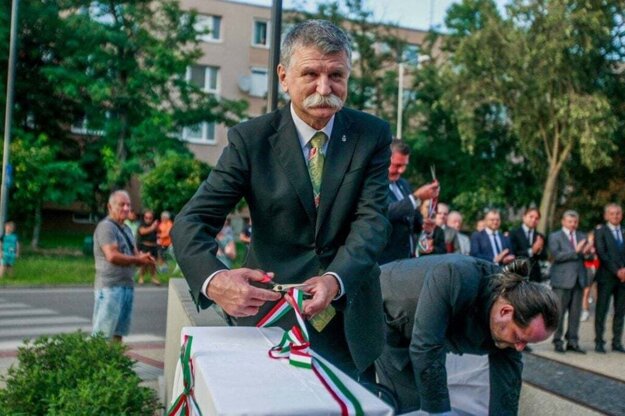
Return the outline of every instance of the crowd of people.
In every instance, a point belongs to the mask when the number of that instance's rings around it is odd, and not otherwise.
[[[217,305],[234,325],[256,325],[285,294],[270,289],[267,283],[300,283],[309,296],[302,304],[312,348],[354,379],[369,386],[377,379],[397,397],[399,412],[421,409],[434,414],[451,411],[445,371],[446,354],[465,353],[488,356],[490,379],[489,414],[517,414],[521,384],[522,354],[528,343],[542,342],[552,336],[556,352],[585,353],[578,336],[584,292],[589,285],[585,262],[598,258],[595,351],[605,353],[604,322],[611,296],[615,302],[612,351],[625,352],[621,343],[625,300],[625,251],[620,224],[623,212],[618,204],[606,206],[606,225],[595,230],[595,243],[577,229],[579,215],[570,209],[562,216],[562,228],[545,237],[535,229],[541,214],[537,209],[526,210],[521,227],[503,233],[500,214],[497,210],[488,210],[479,228],[469,236],[463,232],[461,213],[438,201],[440,187],[436,179],[415,189],[401,177],[409,163],[410,147],[391,136],[389,123],[373,116],[344,107],[351,68],[350,40],[340,28],[324,20],[309,20],[293,26],[283,40],[277,73],[281,85],[291,102],[283,108],[232,127],[228,134],[228,144],[215,168],[178,215],[170,233],[176,258],[199,309]],[[156,264],[161,240],[151,212],[144,213],[144,223],[137,228],[138,247],[132,244],[130,227],[122,227],[130,209],[127,193],[118,190],[109,201],[109,217],[98,225],[95,236],[96,268],[96,303],[93,329],[120,338],[127,333],[126,308],[112,319],[110,309],[101,307],[106,296],[125,306],[122,296],[101,292],[125,278],[123,286],[131,286],[126,277],[134,264],[150,271]],[[243,267],[232,267],[234,237],[226,218],[243,197],[248,203],[254,230],[245,228],[240,238],[248,245]],[[547,286],[541,264],[550,257],[552,261]],[[277,324],[289,330],[294,320],[285,316]],[[568,326],[564,332],[564,316],[568,311]]]

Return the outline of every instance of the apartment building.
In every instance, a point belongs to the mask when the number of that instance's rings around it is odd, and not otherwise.
[[[193,66],[187,69],[187,77],[201,87],[220,96],[231,99],[243,99],[249,101],[249,115],[255,116],[265,113],[267,108],[266,95],[268,87],[268,71],[273,69],[268,69],[269,55],[269,44],[271,36],[270,7],[254,5],[240,1],[214,0],[181,0],[180,4],[182,9],[198,11],[198,27],[210,29],[210,33],[201,37],[200,47],[203,52],[202,58]],[[214,166],[226,144],[227,129],[223,125],[212,123],[204,123],[183,129],[183,138],[197,158]],[[411,54],[418,54],[418,50],[425,37],[426,32],[403,28],[398,28],[395,35],[406,40],[410,46],[407,51]],[[411,56],[406,58],[413,61],[416,56]],[[287,24],[283,24],[283,32]],[[406,86],[409,80],[405,79]]]

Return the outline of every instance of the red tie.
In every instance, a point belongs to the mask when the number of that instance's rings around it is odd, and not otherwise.
[[[570,241],[571,247],[575,250],[576,250],[576,246],[574,236],[574,234],[571,230],[570,235]]]

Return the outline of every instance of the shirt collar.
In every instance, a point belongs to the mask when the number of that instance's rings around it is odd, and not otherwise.
[[[488,235],[494,235],[498,234],[498,230],[496,231],[491,229],[487,227],[486,226],[485,231],[486,231]]]
[[[620,224],[616,226],[615,226],[608,222],[607,224],[611,231],[613,232],[619,230],[620,230]]]
[[[522,227],[524,231],[526,234],[531,231],[533,231],[533,229],[531,229],[524,224],[522,224]]]
[[[297,115],[295,111],[292,102],[290,108],[291,115],[294,122],[301,148],[304,149],[312,137],[318,130],[316,130],[310,126],[305,122]],[[335,118],[335,115],[333,115],[324,128],[318,131],[322,131],[327,135],[328,139],[327,144],[331,135]]]
[[[575,234],[576,233],[572,231],[565,227],[562,227],[562,231],[568,236],[573,232],[574,236]]]

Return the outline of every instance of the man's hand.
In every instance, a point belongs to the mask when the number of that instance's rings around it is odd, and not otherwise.
[[[422,201],[432,199],[438,197],[439,193],[439,185],[438,181],[433,181],[433,182],[422,186],[413,192],[413,197]]]
[[[544,246],[544,240],[542,236],[538,235],[536,238],[536,239],[532,246],[532,252],[535,254],[537,254],[541,252]]]
[[[579,241],[576,247],[576,253],[579,253],[583,251],[585,247],[587,242],[586,239],[581,239],[583,240]]]
[[[270,290],[258,288],[249,284],[250,281],[261,281],[265,279],[265,274],[263,271],[244,268],[219,272],[210,282],[207,289],[207,297],[219,305],[228,314],[235,317],[241,317],[252,316],[258,314],[260,308],[266,301],[276,301],[280,299],[281,295]]]
[[[425,218],[423,220],[422,227],[422,231],[429,235],[433,234],[434,229],[436,226],[435,219]]]
[[[514,254],[509,254],[509,249],[504,249],[496,256],[495,257],[494,262],[500,264],[508,264],[512,262],[515,258]]]
[[[147,265],[153,265],[156,263],[154,258],[153,257],[150,253],[143,252],[139,252],[135,257],[136,261],[136,264],[140,266]]]
[[[337,280],[333,275],[325,274],[326,275],[312,277],[304,282],[306,285],[305,292],[313,296],[312,298],[304,301],[303,306],[303,312],[304,316],[310,319],[317,314],[326,309],[331,302],[339,293],[340,288]]]

